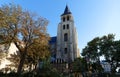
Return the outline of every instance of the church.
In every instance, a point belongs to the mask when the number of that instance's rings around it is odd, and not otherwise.
[[[76,28],[74,24],[74,20],[72,14],[72,13],[67,5],[66,5],[65,9],[63,13],[60,17],[61,17],[60,23],[58,24],[57,35],[58,36],[52,37],[51,38],[50,42],[49,40],[51,54],[52,60],[52,62],[58,63],[62,63],[64,62],[69,63],[73,62],[76,58],[80,57],[80,54],[78,46],[78,40]]]
[[[61,19],[59,25],[58,23],[57,36],[53,37],[52,36],[49,42],[50,46],[51,57],[51,61],[54,67],[58,69],[61,73],[62,72],[66,71],[65,68],[72,69],[70,68],[69,68],[71,63],[74,62],[75,59],[81,56],[80,55],[80,54],[78,46],[78,40],[76,28],[74,24],[74,20],[72,14],[72,13],[69,9],[67,5],[66,6],[64,11],[60,16]],[[14,43],[10,43],[12,44],[8,45],[7,50],[9,51],[7,56],[6,56],[7,58],[10,57],[11,54],[17,54],[18,49],[15,45]],[[6,58],[1,61],[2,64],[0,65],[0,69],[7,67],[8,64],[10,64],[10,60],[9,62]],[[2,51],[6,50],[4,45],[0,45],[0,49],[2,49]],[[23,45],[22,42],[21,45]]]

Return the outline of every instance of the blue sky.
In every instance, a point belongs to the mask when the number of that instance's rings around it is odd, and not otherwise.
[[[48,29],[47,27],[49,35],[52,36],[56,36],[57,34],[57,28],[58,24],[60,21],[60,16],[64,11],[66,4],[68,5],[73,15],[78,34],[78,40],[80,51],[86,46],[89,41],[98,36],[101,36],[106,35],[110,33],[112,33],[116,35],[116,39],[120,39],[120,0],[0,0],[0,7],[3,4],[8,4],[12,2],[15,4],[19,4],[23,9],[31,11],[36,13],[40,16],[47,18],[49,20]]]

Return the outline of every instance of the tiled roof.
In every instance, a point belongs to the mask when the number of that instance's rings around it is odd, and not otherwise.
[[[50,42],[49,40],[49,44],[53,44],[56,43],[57,37],[55,36],[56,37],[51,37]]]
[[[71,12],[68,7],[67,4],[63,14],[61,16],[68,14],[71,14]]]

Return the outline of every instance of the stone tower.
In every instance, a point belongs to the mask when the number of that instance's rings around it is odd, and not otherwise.
[[[61,20],[59,24],[58,23],[57,38],[57,49],[56,56],[57,62],[61,62],[62,61],[66,62],[70,62],[74,61],[75,58],[79,57],[80,52],[79,54],[78,43],[77,34],[76,27],[74,25],[74,20],[72,14],[67,5],[66,6],[66,7],[63,14],[61,16]]]

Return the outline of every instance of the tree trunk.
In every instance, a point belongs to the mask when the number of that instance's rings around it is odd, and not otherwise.
[[[33,71],[32,70],[32,63],[30,63],[29,68],[29,72]]]
[[[24,65],[25,58],[27,53],[26,49],[23,53],[24,54],[21,54],[19,65],[17,71],[18,74],[21,74],[23,65]]]
[[[37,68],[37,64],[35,64],[35,71]]]

